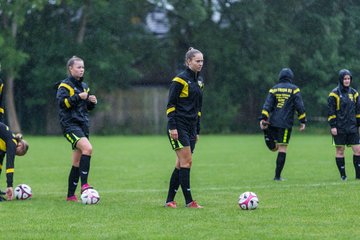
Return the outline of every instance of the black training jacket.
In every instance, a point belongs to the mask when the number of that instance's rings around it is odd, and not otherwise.
[[[95,106],[95,104],[86,99],[87,100],[82,100],[78,94],[85,91],[89,93],[90,90],[85,82],[79,81],[71,76],[61,82],[58,86],[57,95],[57,99],[59,110],[59,118],[61,126],[63,131],[68,127],[76,125],[89,127],[88,111],[93,109]]]
[[[274,86],[270,89],[264,104],[262,111],[261,119],[265,120],[269,122],[271,126],[275,127],[284,128],[292,128],[294,121],[294,115],[296,110],[300,123],[306,123],[306,115],[304,106],[302,98],[300,93],[300,89],[296,85],[292,84],[293,74],[290,68],[285,68],[280,71],[279,78],[279,83]]]
[[[202,77],[188,68],[179,74],[173,79],[169,90],[169,94],[167,108],[168,125],[169,129],[177,129],[177,121],[181,121],[188,124],[197,124],[197,134],[201,133],[200,132],[200,122],[202,102],[202,93],[204,84]]]
[[[328,122],[331,128],[337,128],[337,133],[356,133],[358,130],[358,126],[360,126],[360,112],[359,93],[354,89],[350,87],[344,87],[342,82],[344,75],[346,75],[346,71],[344,72],[340,71],[339,80],[339,85],[330,92],[328,99]],[[347,74],[351,76],[352,80],[351,72],[347,72]]]

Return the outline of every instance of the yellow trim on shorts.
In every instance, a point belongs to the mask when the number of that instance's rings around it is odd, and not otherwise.
[[[285,129],[283,140],[284,143],[286,143],[288,134],[288,129]]]

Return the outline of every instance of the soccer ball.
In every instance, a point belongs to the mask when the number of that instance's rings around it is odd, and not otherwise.
[[[32,196],[32,192],[31,187],[25,184],[20,184],[15,187],[14,192],[15,198],[19,200],[23,200],[30,199]]]
[[[257,208],[258,206],[259,201],[257,195],[253,192],[244,192],[239,196],[239,200],[238,203],[241,209],[246,210],[253,210]]]
[[[81,195],[81,200],[83,204],[96,204],[100,201],[100,197],[98,192],[94,189],[86,189]]]

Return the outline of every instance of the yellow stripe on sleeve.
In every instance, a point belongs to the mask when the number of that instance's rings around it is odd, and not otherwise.
[[[64,102],[67,108],[70,108],[71,106],[67,98],[66,99],[65,97]]]
[[[172,108],[168,108],[166,113],[167,115],[172,112],[175,111],[175,107],[170,107]]]
[[[176,77],[172,80],[179,83],[183,85],[183,87],[182,91],[180,95],[180,97],[188,97],[189,93],[188,88],[189,87],[187,82],[183,79],[178,77]]]
[[[69,85],[65,83],[61,83],[58,88],[63,87],[69,90],[69,93],[70,97],[74,95],[75,93],[74,87],[73,89],[70,85]]]
[[[269,117],[269,113],[265,110],[262,110],[262,114],[263,114],[268,117]]]
[[[305,113],[301,114],[298,118],[298,119],[302,119],[306,117],[306,114]]]
[[[14,173],[14,168],[10,168],[6,170],[6,174],[10,173]]]
[[[332,115],[328,117],[328,121],[329,121],[336,118],[336,115]]]
[[[329,98],[331,96],[335,98],[336,100],[336,110],[340,110],[340,98],[337,94],[332,92],[332,93],[329,94]]]

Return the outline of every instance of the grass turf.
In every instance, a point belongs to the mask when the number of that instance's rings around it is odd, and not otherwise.
[[[99,205],[89,206],[65,201],[71,153],[70,146],[63,137],[29,137],[30,149],[28,155],[17,159],[15,165],[15,185],[25,183],[31,186],[33,191],[33,199],[24,201],[1,202],[0,206],[2,218],[1,237],[5,239],[239,239],[243,238],[258,239],[357,239],[360,233],[357,223],[359,217],[360,181],[355,181],[351,149],[346,149],[346,162],[348,181],[341,181],[335,164],[334,154],[335,150],[329,136],[299,135],[295,133],[291,140],[283,173],[286,182],[273,182],[276,153],[267,150],[261,135],[213,136],[202,136],[195,151],[191,173],[191,184],[193,196],[205,209],[185,209],[181,189],[177,195],[178,209],[167,209],[163,207],[167,191],[169,178],[174,166],[175,157],[165,136],[118,136],[105,137],[95,136],[91,138],[94,148],[89,181],[100,193],[101,199]],[[243,211],[237,205],[238,196],[245,191],[254,191],[260,199],[259,208],[253,211]],[[2,173],[0,186],[4,189],[6,177]]]

